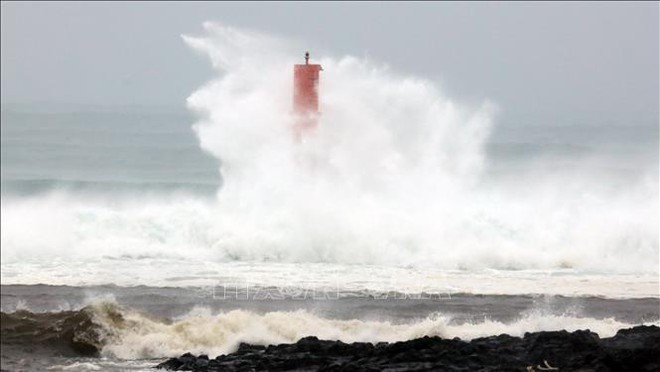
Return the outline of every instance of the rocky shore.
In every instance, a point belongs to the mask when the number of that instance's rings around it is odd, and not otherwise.
[[[526,333],[522,338],[503,335],[474,339],[468,342],[457,339],[443,339],[439,337],[425,337],[408,341],[392,343],[348,343],[320,340],[315,337],[306,337],[293,344],[272,345],[267,347],[241,344],[236,352],[211,359],[205,355],[195,356],[189,353],[163,362],[157,368],[172,370],[213,371],[265,370],[276,371],[296,370],[333,371],[393,371],[418,370],[482,371],[660,371],[660,328],[656,326],[639,326],[629,329],[621,330],[612,338],[601,338],[595,333],[585,330],[571,332],[561,331]]]

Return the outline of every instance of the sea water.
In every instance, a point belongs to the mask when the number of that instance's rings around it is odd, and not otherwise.
[[[462,103],[447,96],[436,82],[398,72],[380,62],[349,56],[321,55],[321,117],[318,127],[299,143],[293,140],[291,104],[292,68],[300,45],[274,36],[208,23],[204,36],[184,36],[182,41],[209,58],[218,74],[192,94],[183,107],[120,107],[61,104],[2,105],[2,317],[26,311],[52,322],[84,309],[104,331],[102,358],[60,357],[44,349],[41,365],[25,361],[23,348],[12,346],[2,368],[139,369],[152,367],[157,360],[189,351],[214,354],[232,352],[240,342],[267,344],[294,341],[308,335],[347,341],[395,341],[430,335],[469,338],[505,333],[520,335],[527,331],[588,328],[604,337],[631,325],[658,322],[658,124],[611,120],[548,122],[542,118],[501,120],[506,117],[494,98],[477,104]],[[113,322],[118,312],[126,323]]]

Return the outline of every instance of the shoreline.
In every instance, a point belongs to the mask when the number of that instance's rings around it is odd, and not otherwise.
[[[448,339],[426,336],[412,340],[390,343],[381,342],[376,344],[359,342],[349,344],[339,341],[320,340],[313,336],[303,338],[295,343],[264,346],[241,343],[237,351],[211,359],[206,355],[193,356],[190,352],[158,364],[155,368],[170,370],[214,371],[263,370],[313,370],[324,371],[347,370],[367,371],[384,370],[441,370],[522,371],[567,370],[607,371],[611,370],[660,371],[660,328],[656,326],[636,326],[631,328],[619,330],[614,337],[602,338],[588,330],[580,330],[570,333],[564,330],[527,333],[522,337],[515,337],[504,334],[465,341],[458,338]]]
[[[317,362],[349,363],[362,348],[375,358],[359,363],[391,363],[393,355],[379,349],[388,345],[414,345],[427,334],[430,344],[461,340],[456,352],[460,356],[465,345],[470,349],[476,340],[493,339],[494,345],[479,346],[472,354],[489,353],[483,348],[492,346],[499,350],[507,345],[498,345],[503,333],[514,343],[521,343],[526,334],[579,332],[586,329],[598,334],[600,339],[611,338],[621,331],[641,326],[659,327],[658,308],[660,300],[655,298],[624,300],[589,298],[569,298],[560,296],[456,295],[449,299],[385,300],[370,296],[342,297],[335,300],[301,300],[294,296],[283,299],[258,299],[214,298],[190,289],[145,287],[73,287],[44,285],[26,286],[2,285],[2,370],[86,369],[146,371],[169,358],[189,352],[236,359],[225,368],[231,370],[232,363],[241,361],[245,352],[257,361],[270,348],[276,351],[275,357],[296,364],[298,356]],[[322,353],[295,356],[296,345],[306,338]],[[324,355],[325,340],[330,340],[333,349],[345,349],[346,355]],[[404,357],[415,362],[418,355],[414,346]],[[259,370],[279,369],[267,359]],[[527,366],[516,362],[517,370],[524,370]],[[360,346],[351,352],[353,343],[370,346]],[[456,362],[460,365],[470,362],[470,358]],[[493,360],[478,360],[486,366]],[[557,362],[548,359],[551,367]],[[506,350],[497,353],[514,353]]]

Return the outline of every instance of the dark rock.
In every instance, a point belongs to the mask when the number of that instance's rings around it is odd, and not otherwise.
[[[531,334],[525,334],[523,341],[525,345],[525,359],[535,365],[543,365],[545,360],[553,367],[564,369],[570,369],[599,364],[608,364],[606,360],[608,356],[600,344],[598,335],[589,331],[578,331],[571,333],[563,330],[555,332],[542,332]]]
[[[173,371],[180,370],[180,368],[183,364],[184,363],[179,360],[179,358],[170,358],[168,360],[157,365],[155,368],[160,369],[175,370]]]
[[[618,368],[639,371],[660,371],[660,333],[657,326],[640,326],[629,329],[619,330],[614,337],[603,340],[603,344],[613,361],[613,365]]]
[[[296,343],[296,350],[304,352],[316,352],[320,351],[323,347],[322,343],[317,337],[313,336],[309,336],[301,339]]]
[[[266,347],[262,345],[253,345],[245,343],[240,343],[238,347],[238,350],[234,353],[239,354],[244,354],[248,353],[261,352],[266,350]]]
[[[347,344],[340,341],[325,341],[312,336],[303,338],[294,344],[271,345],[267,347],[241,343],[235,353],[219,356],[211,360],[205,354],[197,357],[187,353],[177,358],[171,358],[155,367],[170,370],[217,371],[268,370],[277,371],[371,371],[390,370],[394,371],[413,370],[480,371],[539,371],[557,368],[561,371],[660,371],[660,328],[653,326],[639,326],[619,331],[614,337],[603,339],[588,330],[572,332],[563,331],[527,333],[522,338],[503,335],[475,339],[469,342],[458,339],[444,339],[437,337],[425,337],[408,341],[392,343],[357,343]]]
[[[209,361],[208,356],[204,355],[200,356],[200,358],[199,356],[194,365],[194,370],[205,371],[208,369]]]

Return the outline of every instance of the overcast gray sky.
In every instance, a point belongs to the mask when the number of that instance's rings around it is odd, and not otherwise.
[[[388,64],[397,71],[436,79],[451,96],[470,102],[491,99],[502,108],[500,120],[511,122],[528,120],[559,123],[615,121],[629,123],[658,123],[659,89],[659,10],[657,2],[637,3],[310,3],[137,3],[133,2],[99,3],[12,3],[2,2],[1,73],[2,103],[51,102],[103,105],[159,105],[183,108],[185,97],[214,75],[206,59],[186,47],[180,34],[202,34],[202,21],[213,20],[240,27],[256,29],[306,41],[310,50],[325,50],[336,56],[347,54],[369,57]]]

